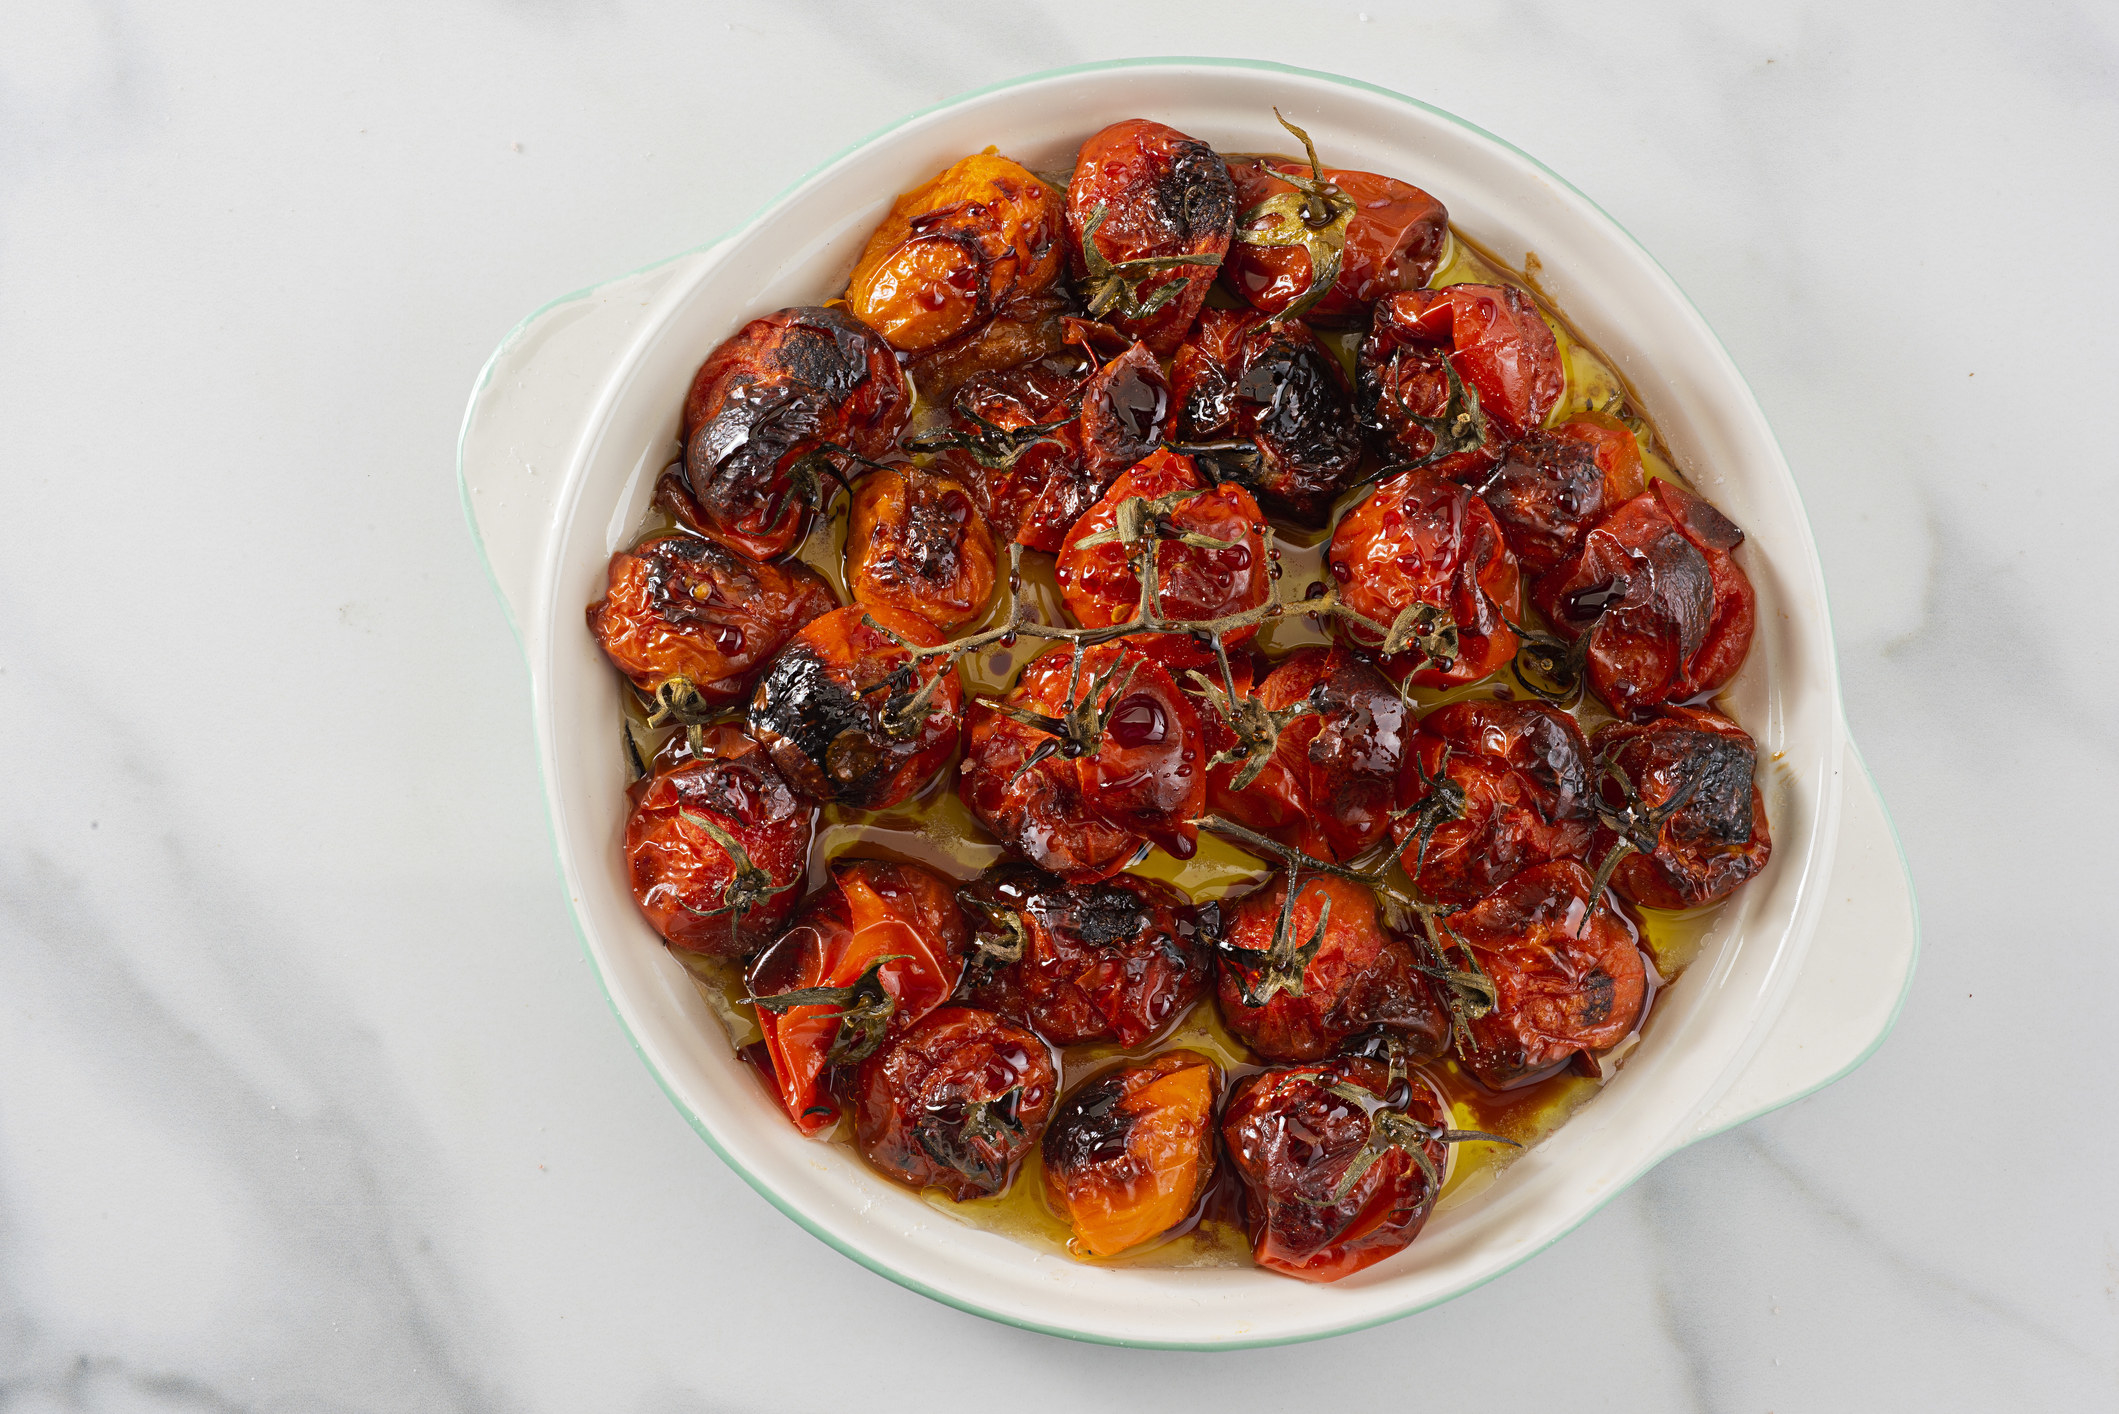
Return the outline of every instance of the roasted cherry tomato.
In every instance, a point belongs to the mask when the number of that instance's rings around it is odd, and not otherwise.
[[[958,790],[964,802],[995,837],[1041,867],[1076,883],[1092,882],[1120,871],[1149,839],[1183,859],[1196,850],[1196,819],[1204,802],[1205,765],[1197,710],[1161,665],[1122,643],[1086,648],[1077,670],[1072,647],[1058,644],[1032,660],[1002,704],[974,700]]]
[[[1426,899],[1446,903],[1471,903],[1520,870],[1555,859],[1584,857],[1594,828],[1589,748],[1572,716],[1544,703],[1484,700],[1445,704],[1421,719],[1400,784],[1402,812],[1393,830],[1403,848],[1402,863]]]
[[[1234,1170],[1245,1186],[1247,1223],[1257,1264],[1268,1269],[1317,1283],[1340,1280],[1403,1249],[1416,1237],[1431,1211],[1447,1169],[1448,1117],[1435,1093],[1421,1078],[1394,1077],[1383,1062],[1363,1057],[1344,1057],[1319,1064],[1280,1067],[1242,1078],[1233,1088],[1222,1119],[1222,1135]]]
[[[959,742],[963,694],[953,663],[941,656],[916,659],[907,645],[938,647],[942,640],[927,621],[886,607],[854,605],[829,612],[806,627],[768,664],[749,706],[749,726],[792,785],[813,800],[869,810],[888,809],[922,790],[947,765]]]
[[[852,498],[847,543],[847,584],[858,604],[890,608],[919,617],[946,634],[977,619],[991,597],[997,574],[997,553],[992,537],[968,487],[948,474],[904,466],[889,466],[871,472],[856,484]]]
[[[796,796],[759,745],[735,726],[705,728],[695,753],[680,734],[656,760],[653,771],[630,787],[633,810],[625,831],[625,851],[635,898],[655,929],[675,947],[722,957],[743,957],[773,939],[796,906],[812,836],[815,810]]]
[[[1196,909],[1183,893],[1159,881],[1123,874],[1093,884],[1069,885],[1046,872],[1022,865],[1002,865],[959,892],[979,944],[966,974],[965,995],[973,1003],[1022,1020],[1058,1046],[1108,1040],[1133,1049],[1162,1032],[1203,993],[1212,970],[1217,911]]]
[[[1365,323],[1372,303],[1395,293],[1424,287],[1440,257],[1447,233],[1448,213],[1439,201],[1413,185],[1373,173],[1325,168],[1322,177],[1356,204],[1347,226],[1339,271],[1330,291],[1313,304],[1303,317],[1322,326]],[[1302,245],[1254,245],[1240,239],[1245,216],[1266,200],[1296,191],[1280,174],[1309,178],[1307,163],[1269,159],[1231,164],[1230,172],[1236,184],[1239,234],[1224,264],[1224,281],[1257,310],[1277,316],[1308,295],[1313,277],[1310,255]]]
[[[1044,1135],[1042,1153],[1047,1203],[1073,1228],[1069,1248],[1078,1256],[1111,1257],[1140,1246],[1183,1224],[1196,1210],[1216,1168],[1214,1109],[1220,1087],[1220,1070],[1209,1058],[1189,1050],[1174,1050],[1101,1072],[1063,1098]]]
[[[1755,784],[1756,748],[1752,737],[1729,718],[1708,710],[1664,706],[1645,723],[1607,723],[1593,739],[1599,761],[1610,774],[1600,783],[1604,806],[1617,823],[1628,825],[1626,842],[1634,850],[1618,862],[1611,876],[1612,887],[1629,901],[1646,907],[1676,910],[1702,906],[1724,898],[1766,866],[1771,854],[1771,839],[1762,794]],[[1621,840],[1609,823],[1598,832],[1593,848],[1599,860]]]
[[[1370,332],[1360,349],[1358,406],[1364,423],[1379,440],[1386,456],[1460,475],[1492,464],[1509,444],[1536,429],[1564,391],[1564,373],[1554,336],[1528,295],[1513,286],[1462,284],[1435,290],[1414,290],[1393,295],[1376,305]]]
[[[910,412],[911,396],[892,350],[878,335],[843,309],[798,306],[753,320],[715,349],[698,370],[686,399],[681,428],[689,490],[706,528],[751,556],[769,560],[788,551],[804,534],[809,510],[801,483],[833,472],[844,476],[856,458],[879,459],[891,449]]]
[[[811,570],[798,564],[765,565],[711,539],[683,534],[659,535],[611,558],[606,597],[588,608],[588,624],[609,657],[635,684],[686,718],[695,719],[746,698],[756,672],[797,630],[837,605],[827,584]]]
[[[1141,583],[1133,562],[1140,545],[1154,540],[1159,614],[1168,619],[1207,620],[1236,615],[1264,604],[1273,592],[1264,518],[1249,491],[1231,483],[1209,488],[1191,458],[1159,450],[1120,476],[1068,533],[1055,566],[1065,607],[1082,626],[1095,628],[1133,621],[1139,617]],[[1214,661],[1213,651],[1190,634],[1144,633],[1130,640],[1134,647],[1179,671]],[[1241,645],[1257,634],[1257,623],[1227,629],[1219,636],[1226,647]]]
[[[903,366],[923,399],[936,406],[944,405],[964,384],[978,377],[1041,358],[1062,347],[1068,316],[1077,306],[1064,287],[1056,285],[1041,294],[1024,298],[1009,310],[964,335],[923,352],[906,356]]]
[[[1236,684],[1239,696],[1251,695],[1256,709],[1238,706],[1236,725],[1216,710],[1227,689],[1207,694],[1210,706],[1200,714],[1209,751],[1220,757],[1240,742],[1234,726],[1248,725],[1256,742],[1265,742],[1258,713],[1274,724],[1270,753],[1262,763],[1246,755],[1209,767],[1208,802],[1214,812],[1271,835],[1311,855],[1344,862],[1368,852],[1388,830],[1411,727],[1404,701],[1388,679],[1363,657],[1344,649],[1302,648],[1276,666],[1251,694],[1243,681]],[[1232,661],[1232,675],[1249,678],[1249,664]],[[1202,674],[1211,688],[1218,674],[1211,669]]]
[[[856,1141],[863,1155],[885,1173],[917,1187],[939,1187],[956,1201],[996,1195],[1012,1185],[1021,1162],[1038,1143],[1059,1093],[1058,1071],[1047,1044],[1026,1027],[988,1012],[959,1006],[945,1006],[928,1014],[860,1065],[852,1086]]]
[[[1496,465],[1469,480],[1496,517],[1509,547],[1527,574],[1544,574],[1579,552],[1591,528],[1619,506],[1641,493],[1644,486],[1637,446],[1630,434],[1587,422],[1569,422],[1549,432],[1534,431],[1510,446]]]
[[[996,315],[1043,291],[1059,274],[1066,255],[1061,195],[1019,164],[990,152],[968,156],[898,199],[867,244],[850,277],[847,301],[853,313],[897,350],[923,351],[976,330]]]
[[[1720,689],[1741,666],[1755,629],[1756,601],[1752,584],[1731,553],[1743,542],[1742,532],[1710,504],[1669,480],[1657,479],[1646,493],[1624,504],[1588,534],[1579,553],[1537,581],[1532,598],[1556,629],[1571,639],[1588,634],[1585,650],[1588,684],[1619,716],[1638,717],[1664,702],[1677,703]]]
[[[1389,649],[1381,665],[1394,677],[1429,686],[1452,687],[1480,680],[1509,662],[1519,641],[1509,622],[1520,621],[1522,589],[1518,567],[1489,508],[1470,491],[1429,471],[1416,469],[1385,482],[1340,519],[1329,545],[1326,561],[1341,603],[1368,622],[1334,619],[1334,632],[1342,641],[1371,650]]]
[[[1609,1049],[1633,1030],[1646,999],[1646,971],[1632,924],[1604,898],[1590,905],[1595,882],[1586,867],[1571,860],[1550,862],[1521,872],[1472,906],[1449,915],[1442,931],[1444,941],[1466,947],[1495,990],[1493,1009],[1467,1023],[1468,1040],[1459,1038],[1458,1059],[1489,1088],[1506,1089],[1541,1078],[1568,1060]]]
[[[1160,123],[1131,118],[1105,128],[1081,145],[1067,195],[1067,223],[1072,246],[1072,268],[1091,318],[1108,319],[1122,331],[1141,340],[1160,358],[1173,354],[1198,311],[1232,240],[1236,192],[1224,161],[1209,146]]]
[[[920,866],[887,860],[841,858],[832,862],[827,883],[803,900],[793,925],[752,962],[746,979],[784,1107],[800,1129],[811,1134],[836,1122],[839,1112],[828,1072],[863,1060],[949,999],[961,976],[969,935],[949,881]]]
[[[1354,417],[1351,389],[1339,360],[1299,321],[1273,321],[1252,311],[1204,310],[1190,340],[1178,351],[1171,371],[1177,438],[1210,456],[1223,475],[1252,489],[1265,506],[1303,524],[1322,526],[1333,500],[1359,469],[1363,444]]]
[[[1225,1023],[1255,1052],[1270,1060],[1298,1061],[1325,1058],[1362,1033],[1377,1028],[1400,1039],[1411,1060],[1439,1056],[1448,1041],[1448,1014],[1427,977],[1417,970],[1410,945],[1381,926],[1374,895],[1361,884],[1326,874],[1303,878],[1291,910],[1288,906],[1288,875],[1283,871],[1264,887],[1225,909],[1217,991]]]

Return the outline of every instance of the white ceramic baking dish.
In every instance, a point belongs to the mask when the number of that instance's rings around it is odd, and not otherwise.
[[[468,515],[528,656],[534,718],[560,868],[594,968],[649,1070],[717,1152],[787,1214],[842,1251],[894,1280],[975,1313],[1051,1333],[1124,1344],[1222,1348],[1304,1339],[1378,1323],[1451,1298],[1539,1252],[1675,1149],[1805,1094],[1855,1067],[1890,1030],[1918,947],[1911,892],[1885,812],[1844,731],[1821,567],[1795,485],[1760,409],[1713,333],[1658,264],[1587,198],[1523,153],[1450,115],[1369,84],[1265,63],[1180,59],[1100,64],[1034,76],[969,95],[907,119],[827,163],[734,231],[675,260],[555,302],[514,330],[482,372],[463,427],[459,466]],[[1513,265],[1535,252],[1547,292],[1629,378],[1685,473],[1750,536],[1742,557],[1761,597],[1758,640],[1731,694],[1735,713],[1758,738],[1775,843],[1773,863],[1721,914],[1699,959],[1660,1000],[1640,1047],[1592,1103],[1474,1198],[1438,1214],[1411,1249],[1338,1285],[1315,1286],[1251,1269],[1159,1270],[1087,1267],[957,1222],[865,1168],[848,1150],[799,1138],[730,1050],[721,1026],[633,906],[618,848],[626,804],[613,674],[583,626],[583,606],[600,595],[608,554],[628,541],[674,442],[682,396],[703,355],[752,316],[836,294],[859,246],[896,193],[989,143],[1036,168],[1067,167],[1081,138],[1122,116],[1155,117],[1231,151],[1285,148],[1274,105],[1307,128],[1333,164],[1401,175],[1440,195],[1458,226]]]

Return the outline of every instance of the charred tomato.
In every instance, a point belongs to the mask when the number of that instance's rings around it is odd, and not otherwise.
[[[1453,904],[1470,903],[1522,869],[1557,859],[1585,857],[1595,827],[1589,747],[1572,716],[1544,703],[1487,700],[1448,703],[1421,719],[1400,783],[1401,813],[1395,825],[1403,865],[1427,900]]]
[[[1105,128],[1082,144],[1069,186],[1066,215],[1072,250],[1071,265],[1089,314],[1144,342],[1160,358],[1173,354],[1199,310],[1232,240],[1236,191],[1225,163],[1208,145],[1157,122],[1131,118]]]
[[[996,584],[998,558],[993,539],[969,489],[952,475],[907,466],[893,466],[876,469],[856,483],[852,497],[847,538],[847,585],[858,603],[917,616],[944,633],[969,625],[984,610]]]
[[[1564,391],[1565,380],[1555,338],[1529,296],[1513,286],[1463,284],[1397,293],[1377,303],[1359,356],[1358,405],[1362,420],[1387,457],[1458,476],[1492,465],[1506,446],[1536,429]]]
[[[1492,469],[1474,475],[1471,482],[1498,520],[1510,548],[1527,574],[1542,575],[1579,552],[1592,526],[1645,489],[1636,442],[1629,433],[1582,421],[1565,423],[1549,432],[1534,431],[1513,444]]]
[[[1038,1143],[1059,1093],[1059,1075],[1047,1044],[1026,1027],[986,1011],[946,1005],[928,1014],[860,1065],[851,1087],[856,1143],[865,1157],[883,1172],[916,1187],[938,1187],[956,1201],[996,1195],[1012,1185],[1021,1162]]]
[[[1327,168],[1320,175],[1353,202],[1354,210],[1346,225],[1339,269],[1332,286],[1303,315],[1308,321],[1327,326],[1364,324],[1375,301],[1425,285],[1440,258],[1447,232],[1448,213],[1440,202],[1414,185],[1374,173]],[[1311,255],[1302,244],[1268,244],[1243,239],[1252,213],[1275,197],[1285,197],[1297,190],[1286,177],[1307,178],[1311,173],[1305,163],[1270,159],[1230,165],[1237,192],[1238,232],[1224,266],[1224,282],[1255,309],[1269,316],[1281,314],[1309,296],[1314,276]]]
[[[1604,774],[1599,786],[1605,822],[1592,846],[1600,859],[1623,843],[1630,851],[1613,866],[1611,885],[1623,897],[1643,907],[1676,910],[1703,906],[1723,899],[1764,868],[1771,856],[1771,839],[1762,793],[1755,784],[1756,746],[1750,735],[1728,717],[1706,710],[1664,706],[1644,723],[1611,722],[1598,730],[1593,743]]]
[[[1189,1050],[1174,1050],[1101,1072],[1065,1096],[1054,1114],[1041,1145],[1047,1202],[1073,1229],[1069,1247],[1078,1256],[1108,1258],[1138,1247],[1178,1227],[1193,1215],[1211,1180],[1216,1162],[1214,1110],[1220,1087],[1220,1070],[1209,1058]]]

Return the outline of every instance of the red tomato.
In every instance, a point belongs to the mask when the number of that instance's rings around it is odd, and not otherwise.
[[[1483,679],[1513,657],[1519,640],[1506,620],[1520,620],[1522,591],[1517,565],[1490,510],[1474,494],[1430,471],[1416,470],[1388,480],[1342,516],[1330,541],[1326,563],[1343,604],[1366,618],[1375,628],[1335,618],[1334,635],[1355,646],[1375,650],[1390,640],[1386,634],[1410,608],[1425,605],[1426,648],[1416,639],[1381,661],[1386,672],[1424,686],[1452,687]]]
[[[1331,290],[1320,298],[1303,317],[1319,325],[1359,325],[1366,321],[1372,303],[1397,292],[1418,289],[1428,282],[1442,251],[1449,223],[1441,202],[1413,185],[1373,173],[1325,168],[1322,175],[1356,204],[1347,227],[1340,270]],[[1301,246],[1265,246],[1236,241],[1223,265],[1226,284],[1267,316],[1279,314],[1308,294],[1313,275],[1309,253]],[[1308,164],[1286,159],[1235,163],[1229,168],[1237,189],[1238,223],[1264,200],[1296,190],[1275,173],[1310,177]]]
[[[1241,613],[1265,603],[1272,594],[1271,568],[1266,551],[1264,519],[1248,490],[1229,484],[1208,488],[1190,457],[1159,450],[1119,477],[1067,535],[1055,567],[1065,607],[1083,627],[1100,628],[1137,619],[1142,585],[1132,563],[1136,547],[1116,538],[1091,545],[1083,543],[1098,535],[1117,535],[1125,502],[1138,498],[1156,509],[1158,607],[1165,619],[1208,620]],[[1213,652],[1188,634],[1146,633],[1129,640],[1135,648],[1179,671],[1215,661]],[[1234,648],[1256,635],[1257,624],[1247,624],[1222,633],[1224,646]],[[1158,533],[1163,528],[1227,543],[1224,549],[1198,546]]]
[[[1403,814],[1394,831],[1403,848],[1402,862],[1425,898],[1442,903],[1470,903],[1523,869],[1555,859],[1584,857],[1594,828],[1589,747],[1572,716],[1544,703],[1490,700],[1452,703],[1435,709],[1421,720],[1400,785]]]
[[[1497,517],[1508,545],[1528,575],[1544,574],[1579,552],[1592,527],[1643,489],[1637,446],[1628,432],[1616,434],[1633,453],[1630,465],[1609,430],[1591,423],[1567,423],[1551,432],[1533,432],[1510,446],[1497,465],[1466,478]]]
[[[1689,700],[1719,689],[1734,675],[1748,652],[1755,625],[1755,591],[1731,553],[1742,543],[1743,533],[1709,504],[1673,482],[1659,479],[1642,495],[1620,507],[1588,534],[1579,553],[1537,581],[1533,599],[1557,631],[1571,639],[1585,634],[1588,685],[1620,716],[1640,717],[1659,704]]]
[[[1061,348],[1073,298],[1056,285],[1039,294],[1024,297],[988,321],[947,342],[903,358],[904,369],[923,399],[934,405],[945,405],[959,389],[974,379],[1039,359]]]
[[[891,466],[871,472],[856,484],[852,498],[847,539],[847,584],[858,604],[890,608],[919,617],[944,633],[967,626],[983,612],[996,584],[998,559],[993,539],[967,487],[952,476],[911,467]]]
[[[947,1005],[932,1012],[861,1064],[853,1084],[856,1143],[870,1162],[890,1176],[917,1187],[939,1187],[957,1201],[998,1194],[1011,1186],[1023,1158],[1038,1144],[1059,1092],[1058,1072],[1047,1044],[1027,1028],[988,1012]]]
[[[765,999],[755,1009],[784,1107],[799,1129],[812,1134],[835,1123],[841,1111],[831,1092],[829,1071],[867,1058],[890,1036],[899,1035],[948,999],[961,975],[969,935],[948,881],[920,866],[892,861],[842,858],[831,863],[828,883],[803,901],[793,926],[754,960],[746,978],[751,997]],[[812,989],[836,989],[840,994],[792,1005],[774,1006],[769,999]]]
[[[911,396],[892,350],[872,330],[841,308],[788,308],[752,321],[716,348],[699,368],[686,399],[681,429],[689,491],[708,529],[746,553],[765,560],[783,554],[802,538],[809,510],[797,490],[797,463],[813,453],[844,476],[854,457],[876,459],[889,453],[910,412]]]
[[[1046,1131],[1041,1147],[1047,1201],[1074,1231],[1068,1247],[1079,1256],[1110,1257],[1145,1244],[1183,1224],[1197,1210],[1215,1169],[1214,1109],[1220,1088],[1220,1069],[1205,1056],[1186,1050],[1174,1050],[1101,1072],[1064,1098]]]
[[[1081,146],[1068,191],[1067,223],[1072,245],[1072,270],[1093,318],[1106,318],[1123,332],[1142,341],[1160,358],[1173,354],[1199,310],[1230,243],[1235,213],[1234,187],[1225,163],[1209,146],[1160,123],[1131,118],[1101,130]],[[1141,259],[1162,262],[1186,257],[1204,258],[1205,263],[1130,266]],[[1084,251],[1092,242],[1097,259],[1091,263]]]
[[[1359,404],[1364,424],[1380,438],[1386,455],[1402,457],[1453,476],[1491,465],[1509,443],[1533,432],[1564,392],[1565,380],[1556,341],[1528,295],[1513,286],[1463,284],[1396,294],[1378,303],[1359,357]],[[1450,384],[1450,371],[1476,397],[1479,416],[1457,425]],[[1449,420],[1438,446],[1436,420]]]
[[[1608,722],[1593,739],[1600,763],[1617,772],[1619,780],[1604,780],[1601,791],[1607,808],[1620,809],[1631,803],[1648,817],[1654,846],[1648,853],[1630,853],[1615,866],[1611,886],[1623,897],[1641,906],[1674,910],[1698,907],[1721,900],[1763,869],[1771,857],[1771,839],[1762,794],[1755,784],[1756,746],[1750,735],[1729,718],[1708,710],[1664,706],[1645,723]],[[1600,860],[1620,839],[1608,826],[1598,831],[1593,849]]]

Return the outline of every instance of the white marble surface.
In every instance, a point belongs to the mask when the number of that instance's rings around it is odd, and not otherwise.
[[[2119,24],[2109,6],[1513,5],[930,5],[430,3],[149,6],[0,0],[0,1329],[0,1409],[12,1411],[1106,1409],[1476,1406],[1549,1410],[2089,1410],[2119,1402],[2119,1152],[2106,1056],[2119,1022],[2112,928],[2101,907],[2119,679],[2100,630],[2118,471],[2107,428],[2119,300]],[[1925,963],[1897,1034],[1867,1067],[1822,1095],[1681,1154],[1537,1261],[1441,1310],[1318,1346],[1205,1357],[1080,1347],[983,1323],[897,1289],[805,1236],[721,1165],[654,1088],[587,975],[550,860],[515,648],[461,523],[451,461],[472,374],[514,320],[551,297],[699,243],[855,137],[955,92],[1044,66],[1133,53],[1255,54],[1373,79],[1456,111],[1538,155],[1598,199],[1673,270],[1753,380],[1804,484],[1834,593],[1851,721],[1905,833],[1927,924]]]

